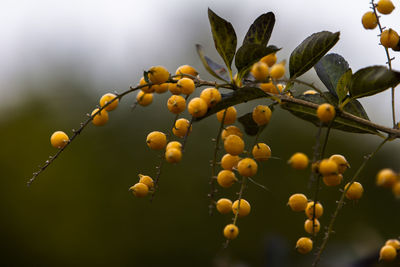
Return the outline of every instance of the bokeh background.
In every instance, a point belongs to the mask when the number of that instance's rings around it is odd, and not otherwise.
[[[344,55],[354,70],[370,65],[385,65],[386,59],[383,48],[378,45],[377,30],[365,32],[360,23],[362,14],[368,10],[369,1],[254,1],[155,1],[98,1],[2,0],[0,6],[0,90],[1,94],[0,119],[0,215],[0,263],[4,266],[310,266],[313,255],[300,256],[294,249],[295,240],[306,233],[303,229],[304,215],[291,212],[285,203],[292,193],[303,192],[311,198],[315,189],[307,187],[309,172],[291,170],[285,163],[293,152],[302,151],[311,155],[317,128],[278,108],[274,112],[272,121],[260,138],[270,145],[275,158],[261,165],[256,180],[268,187],[269,192],[251,184],[245,194],[252,206],[252,215],[239,220],[240,236],[226,250],[222,250],[222,230],[232,217],[219,215],[208,216],[208,181],[210,174],[209,162],[213,153],[212,139],[217,135],[218,122],[214,117],[195,124],[182,162],[177,165],[166,165],[162,172],[159,190],[152,204],[146,199],[135,199],[127,189],[136,182],[138,173],[154,175],[159,155],[146,147],[145,138],[148,132],[155,130],[167,131],[173,120],[165,105],[169,93],[156,96],[152,106],[130,110],[135,95],[127,96],[110,116],[110,122],[104,127],[89,126],[59,158],[28,189],[26,182],[39,165],[56,151],[48,144],[51,133],[56,130],[63,130],[70,134],[94,107],[102,94],[114,90],[120,92],[137,83],[144,70],[153,65],[164,65],[172,72],[183,63],[193,65],[204,79],[210,79],[197,57],[194,44],[202,44],[208,55],[222,63],[214,49],[207,16],[207,6],[234,25],[240,43],[251,22],[262,13],[273,11],[277,19],[270,43],[284,48],[278,53],[279,60],[287,59],[293,49],[310,34],[323,30],[341,31],[341,40],[331,51]],[[359,203],[348,203],[340,213],[333,234],[320,266],[379,266],[376,261],[378,251],[386,239],[399,236],[399,204],[390,191],[375,187],[374,180],[379,169],[389,167],[399,171],[400,141],[392,141],[385,146],[363,172],[360,178],[366,193]],[[345,154],[353,168],[345,174],[350,178],[362,161],[364,155],[373,151],[380,141],[379,137],[338,132],[334,130],[328,146],[328,154],[338,153]],[[390,91],[361,100],[371,120],[391,126]],[[320,196],[326,212],[321,219],[322,227],[327,225],[340,193],[337,188],[322,188]],[[383,24],[399,31],[400,2],[394,1],[398,8],[390,15],[382,18]],[[236,185],[232,189],[220,190],[219,196],[234,198],[240,186]],[[237,106],[239,114],[246,114],[260,100]],[[305,80],[313,80],[316,73],[312,70],[303,76]],[[394,69],[400,70],[400,60],[393,60]],[[400,105],[396,115],[400,119]],[[316,240],[321,242],[322,232]],[[397,103],[400,96],[397,89]]]

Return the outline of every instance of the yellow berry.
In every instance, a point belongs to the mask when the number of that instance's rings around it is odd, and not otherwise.
[[[178,114],[184,111],[186,107],[186,102],[185,98],[179,95],[173,95],[168,99],[167,104],[167,106],[169,111],[175,114]]]
[[[397,181],[397,177],[396,173],[392,170],[388,168],[387,168],[380,170],[377,175],[376,185],[387,188],[392,188],[396,182]]]
[[[185,76],[181,75],[178,74],[188,74],[193,76],[197,76],[198,75],[198,71],[197,73],[196,69],[189,65],[183,65],[179,67],[178,68],[175,74],[179,76],[177,76],[179,79]]]
[[[288,203],[287,203],[292,210],[293,211],[297,212],[304,211],[306,208],[308,203],[308,199],[307,198],[304,194],[297,193],[290,196]]]
[[[396,198],[400,198],[400,181],[398,181],[393,185],[392,190],[393,193]]]
[[[298,252],[302,254],[306,254],[310,252],[312,250],[313,246],[313,242],[310,238],[306,237],[302,237],[297,241],[296,246],[296,248]]]
[[[252,152],[253,158],[259,161],[267,161],[271,156],[271,150],[269,146],[264,143],[258,143],[253,147]]]
[[[222,214],[226,214],[231,212],[232,210],[232,201],[226,198],[222,198],[218,200],[216,204],[216,207],[219,213],[220,212]]]
[[[400,250],[400,241],[397,239],[390,239],[386,241],[385,244],[386,245],[392,246],[393,247],[397,250]]]
[[[304,153],[298,152],[294,154],[293,154],[289,160],[288,162],[291,166],[292,168],[300,170],[303,169],[307,168],[309,161],[308,157]]]
[[[182,88],[177,86],[177,83],[168,83],[168,90],[174,95],[180,95],[182,92]]]
[[[216,105],[217,103],[221,101],[222,97],[220,92],[215,88],[206,88],[201,92],[200,97],[202,99],[205,101],[208,107],[212,107]]]
[[[258,105],[253,109],[252,116],[253,120],[260,126],[268,124],[270,120],[272,113],[269,107],[264,105]]]
[[[269,83],[261,83],[259,86],[263,91],[267,93],[278,94],[279,92],[278,88],[271,82],[267,82]]]
[[[52,146],[56,148],[62,148],[66,146],[69,141],[69,138],[67,134],[62,131],[55,131],[51,136],[50,141]]]
[[[237,212],[239,216],[242,217],[246,216],[250,213],[251,209],[250,203],[244,199],[243,198],[239,200],[234,201],[232,205],[232,211],[236,216]]]
[[[385,30],[383,31],[380,38],[380,41],[383,46],[387,48],[392,48],[392,49],[396,48],[399,43],[399,36],[397,32],[390,28],[391,29]]]
[[[335,161],[337,163],[338,167],[338,171],[341,175],[342,174],[348,169],[346,168],[350,168],[350,166],[346,159],[343,155],[337,154],[331,155],[329,159]]]
[[[379,0],[377,4],[376,9],[377,9],[379,13],[384,14],[390,14],[394,9],[395,8],[392,2],[393,1],[387,0]]]
[[[272,54],[267,55],[262,58],[261,59],[260,61],[266,64],[270,67],[271,67],[276,63],[277,59],[276,53],[272,53]]]
[[[152,178],[150,176],[139,174],[139,183],[143,183],[143,184],[147,185],[147,186],[149,189],[154,187],[154,182]]]
[[[171,148],[167,150],[166,150],[165,154],[165,158],[167,162],[172,163],[176,163],[180,162],[182,157],[182,153],[180,149],[175,148]]]
[[[180,87],[183,94],[188,95],[192,94],[193,93],[195,89],[195,85],[192,79],[186,78],[181,78],[177,83],[177,87]]]
[[[139,91],[136,97],[136,100],[139,105],[143,106],[147,106],[151,104],[153,100],[153,94],[151,93],[144,93],[143,91]]]
[[[258,167],[256,161],[250,158],[245,158],[241,160],[240,160],[237,167],[239,174],[243,176],[248,177],[254,176],[257,172]]]
[[[112,100],[117,97],[116,95],[111,93],[107,93],[101,97],[99,102],[101,107],[102,107]],[[113,102],[106,107],[104,109],[108,111],[111,111],[118,107],[119,100],[117,99],[116,98]]]
[[[161,84],[165,82],[169,79],[169,73],[167,69],[165,67],[161,66],[154,66],[150,68],[148,72],[148,77],[151,82],[155,84]]]
[[[270,69],[270,77],[273,79],[279,79],[283,77],[285,73],[285,68],[284,63],[277,63],[279,64],[274,64]]]
[[[350,183],[347,183],[344,189],[345,190],[347,190],[346,195],[345,193],[346,198],[350,199],[351,200],[357,200],[361,198],[363,194],[364,190],[362,185],[361,184],[357,182],[353,182],[350,186]]]
[[[166,136],[164,133],[157,131],[153,131],[147,135],[146,144],[147,142],[148,147],[154,150],[159,150],[163,149],[166,145],[167,141]]]
[[[372,29],[376,28],[377,24],[377,18],[374,12],[372,11],[368,11],[370,12],[366,12],[362,17],[362,24],[365,29]]]
[[[239,136],[235,135],[230,135],[225,139],[224,144],[224,148],[226,152],[232,155],[237,155],[241,154],[244,150],[244,141]]]
[[[223,233],[226,239],[230,240],[234,239],[238,236],[239,232],[239,230],[237,226],[233,224],[230,224],[226,225],[223,231]]]
[[[305,211],[305,213],[308,218],[311,219],[314,217],[314,201],[310,201],[312,202],[308,202]],[[317,202],[316,206],[315,204],[315,218],[318,218],[322,216],[323,212],[323,207],[320,203]]]
[[[240,161],[240,157],[239,156],[235,156],[228,154],[226,154],[222,157],[221,162],[221,167],[226,170],[232,170],[233,168],[237,168],[238,162]]]
[[[232,106],[220,111],[216,114],[218,121],[220,121],[221,122],[224,117],[224,124],[232,124],[235,122],[237,113],[236,108]],[[225,113],[225,118],[224,116]]]
[[[186,136],[189,129],[189,133],[191,132],[192,128],[192,126],[190,126],[190,122],[186,119],[182,118],[176,121],[175,124],[174,128],[172,130],[174,135],[178,137],[182,138]]]
[[[105,125],[108,121],[109,117],[108,116],[108,112],[105,110],[104,109],[97,113],[100,110],[97,108],[91,113],[92,119],[92,123],[97,126],[101,126]],[[95,114],[97,115],[94,115]]]
[[[326,123],[327,123],[333,120],[336,114],[335,108],[330,104],[326,103],[319,105],[317,109],[317,116],[321,122]]]
[[[314,90],[305,90],[307,91],[303,92],[303,95],[313,95],[318,94],[318,92]]]
[[[259,61],[259,62],[254,63],[250,71],[254,78],[259,81],[264,81],[267,79],[269,72],[269,68],[267,64],[263,62]]]
[[[243,137],[243,133],[241,131],[238,127],[231,125],[233,126],[229,126],[224,129],[221,134],[221,137],[223,141],[230,135],[236,135],[240,137],[241,138]]]
[[[154,91],[154,87],[152,86],[148,87],[150,86],[143,86],[145,87],[141,87],[141,91],[143,91],[145,93],[153,93]],[[139,84],[140,86],[144,85],[148,84],[147,83],[144,78],[143,76],[140,80]]]
[[[393,246],[389,245],[385,245],[381,248],[380,253],[379,261],[380,260],[385,261],[394,261],[397,256],[397,252],[395,248]]]
[[[304,224],[304,228],[307,233],[311,234],[315,234],[319,232],[320,228],[320,221],[319,223],[318,219],[314,219],[314,224],[312,219],[307,219]]]
[[[218,173],[217,178],[217,180],[218,184],[222,187],[227,188],[233,185],[234,182],[238,180],[237,179],[234,173],[235,172],[233,172],[229,170],[222,170]]]
[[[192,116],[196,118],[204,116],[207,112],[208,108],[207,104],[202,98],[196,97],[191,100],[188,105],[188,111]]]
[[[174,148],[180,150],[182,149],[182,144],[180,142],[176,141],[172,141],[168,143],[166,147],[166,150],[168,150],[172,148]]]
[[[164,92],[168,91],[169,87],[169,83],[161,83],[163,84],[158,84],[151,86],[153,87],[155,92],[159,94],[166,93]]]
[[[328,186],[336,186],[340,184],[343,179],[343,175],[339,173],[340,174],[331,174],[323,177],[323,182]]]
[[[318,170],[321,175],[326,176],[339,173],[338,172],[338,165],[334,160],[328,159],[323,159],[319,164]]]
[[[139,182],[140,183],[137,183],[129,189],[136,197],[145,197],[148,193],[149,189],[147,185]]]

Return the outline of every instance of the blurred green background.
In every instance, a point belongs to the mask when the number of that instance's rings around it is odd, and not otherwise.
[[[179,13],[183,17],[169,16],[165,25],[146,24],[122,38],[114,27],[109,33],[120,37],[121,46],[112,35],[101,34],[74,39],[78,28],[61,38],[32,38],[35,32],[28,28],[19,29],[20,36],[28,32],[34,42],[23,49],[17,45],[10,48],[25,53],[2,63],[0,79],[4,96],[0,117],[1,166],[0,207],[1,266],[286,266],[309,266],[314,255],[299,255],[294,249],[295,240],[305,235],[303,227],[305,215],[291,212],[286,203],[292,193],[302,192],[311,198],[315,188],[308,188],[309,171],[294,171],[285,162],[294,152],[301,151],[311,156],[317,128],[278,108],[274,111],[272,120],[260,139],[271,147],[274,158],[261,165],[256,180],[267,187],[269,192],[251,184],[244,194],[253,207],[248,217],[239,220],[240,236],[223,251],[223,226],[231,221],[231,216],[207,215],[210,170],[209,162],[213,154],[213,142],[218,130],[218,122],[214,116],[195,124],[181,163],[163,167],[159,189],[153,202],[135,198],[127,189],[138,180],[138,172],[154,176],[159,154],[148,149],[145,142],[146,135],[153,130],[168,131],[174,117],[165,107],[169,94],[157,95],[150,107],[130,109],[136,95],[125,96],[118,108],[110,114],[110,122],[104,127],[88,126],[66,151],[29,188],[25,185],[34,170],[56,151],[49,144],[50,134],[61,129],[70,135],[94,108],[103,93],[116,90],[120,92],[137,83],[144,69],[156,64],[165,65],[172,73],[181,64],[195,65],[203,78],[210,79],[195,54],[194,43],[203,43],[208,54],[218,59],[214,51],[206,15],[207,4],[234,24],[240,41],[252,21],[260,14],[272,10],[277,14],[277,30],[270,42],[286,48],[277,54],[280,61],[287,58],[293,48],[312,32],[326,29],[343,31],[342,35],[351,34],[345,24],[330,24],[328,10],[315,15],[327,17],[327,23],[313,24],[308,12],[297,18],[307,24],[296,25],[296,19],[285,20],[286,16],[295,15],[294,7],[282,9],[277,4],[250,6],[241,10],[222,1],[213,5],[209,2],[190,6],[191,14]],[[340,213],[331,239],[322,259],[321,266],[375,266],[378,251],[386,239],[398,236],[400,219],[398,212],[400,204],[389,191],[375,186],[375,175],[382,168],[389,167],[399,172],[400,142],[394,141],[385,145],[362,173],[360,179],[366,189],[363,198],[357,203],[349,202]],[[345,176],[348,180],[354,173],[366,154],[372,152],[381,141],[379,137],[346,133],[333,130],[327,149],[328,154],[340,153],[346,156],[352,166]],[[372,120],[389,125],[391,120],[378,104],[386,109],[389,95],[386,91],[383,98],[373,97],[362,101]],[[340,194],[338,188],[323,187],[320,194],[326,212],[320,221],[323,227],[327,225]],[[374,34],[368,33],[372,49],[379,49],[379,60],[368,62],[357,56],[348,58],[350,65],[384,64],[384,52],[376,43]],[[344,37],[333,51],[343,54],[360,53],[359,49]],[[254,105],[266,101],[258,100],[237,106],[239,116],[249,112]],[[239,184],[229,189],[219,190],[218,197],[235,198]],[[357,22],[369,6],[366,2],[358,5]],[[100,37],[104,38],[107,48],[90,46]],[[182,11],[178,1],[167,5]],[[374,259],[368,263],[352,264],[370,257]],[[316,76],[311,70],[304,79],[311,80]],[[359,24],[347,27],[356,27],[360,36],[364,33]],[[118,57],[111,53],[113,49],[124,52]],[[299,28],[283,31],[285,25]],[[247,145],[253,142],[252,137],[246,137]],[[323,237],[322,231],[317,238],[318,245]],[[61,20],[56,20],[54,33]],[[28,4],[15,10],[29,8]],[[118,12],[124,7],[121,1]],[[51,30],[43,36],[51,36]],[[157,23],[165,22],[158,17]]]

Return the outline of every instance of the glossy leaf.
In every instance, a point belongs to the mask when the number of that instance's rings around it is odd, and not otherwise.
[[[206,56],[204,54],[202,46],[198,44],[196,44],[196,49],[199,56],[205,68],[210,74],[216,78],[224,81],[228,83],[229,78],[227,75],[227,71],[223,66],[216,63],[212,60]]]
[[[290,56],[289,69],[291,78],[296,78],[303,74],[313,67],[336,43],[339,39],[340,32],[333,33],[326,31],[315,33],[308,37],[298,46],[293,51]]]
[[[237,39],[235,31],[232,24],[220,17],[216,14],[210,9],[208,9],[208,15],[210,24],[215,46],[218,52],[224,61],[228,69],[231,70],[231,65],[236,51]]]
[[[352,98],[359,98],[376,94],[385,90],[389,88],[394,87],[400,83],[400,72],[390,70],[384,66],[372,66],[361,69],[355,73],[354,73],[350,82],[349,91]]]
[[[263,46],[267,45],[271,35],[275,22],[275,16],[272,12],[268,12],[259,16],[253,23],[250,27],[244,39],[243,44],[243,45],[248,44],[259,44]]]
[[[348,69],[340,78],[337,84],[336,89],[336,93],[339,99],[339,103],[340,103],[345,99],[348,94],[348,87],[351,80],[352,74],[352,70],[350,69]]]
[[[315,65],[314,68],[318,76],[323,83],[327,88],[333,95],[337,96],[336,89],[339,80],[345,72],[349,69],[349,65],[345,59],[341,56],[334,53],[323,56]]]

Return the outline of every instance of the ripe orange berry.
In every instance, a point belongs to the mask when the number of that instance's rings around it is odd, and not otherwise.
[[[309,203],[308,201],[305,211],[305,213],[308,218],[311,219],[314,217],[314,201],[310,201]],[[323,207],[320,203],[316,202],[318,203],[315,206],[315,218],[317,218],[317,219],[322,216],[323,212]]]
[[[139,182],[140,183],[137,183],[133,186],[128,189],[137,197],[145,197],[148,193],[149,189],[147,185]]]
[[[393,193],[396,198],[400,198],[400,181],[398,181],[393,185],[392,190]]]
[[[260,61],[266,64],[270,67],[271,67],[276,63],[277,59],[276,53],[272,53],[268,55],[267,55],[262,58],[261,59]]]
[[[399,43],[399,37],[398,33],[394,30],[390,28],[388,30],[384,30],[381,35],[380,40],[381,44],[385,47],[388,48],[392,48],[392,49],[396,48]]]
[[[141,92],[142,91],[145,93],[153,93],[154,91],[154,87],[152,86],[148,87],[150,86],[145,86],[141,88]],[[147,83],[144,78],[143,76],[140,80],[139,85],[146,85]]]
[[[306,254],[310,252],[312,250],[313,246],[313,242],[310,238],[306,237],[302,237],[297,241],[296,246],[296,248],[298,252],[302,254]]]
[[[67,134],[62,131],[57,131],[53,133],[50,138],[51,145],[56,148],[60,148],[58,149],[65,147],[69,141],[69,138]]]
[[[227,225],[226,225],[223,231],[224,236],[229,240],[235,239],[238,235],[239,234],[239,230],[237,226],[233,224],[229,224]]]
[[[167,106],[169,111],[175,114],[178,114],[184,111],[186,107],[186,102],[185,98],[179,95],[173,95],[168,99],[167,104]]]
[[[97,126],[101,126],[105,125],[108,121],[109,117],[107,111],[103,109],[98,113],[96,113],[100,110],[97,108],[91,113],[92,119],[92,123]],[[94,115],[95,114],[97,115]]]
[[[143,106],[147,106],[151,104],[153,100],[153,94],[151,93],[144,93],[143,91],[139,91],[136,97],[136,100],[139,105]]]
[[[221,101],[222,97],[219,91],[215,88],[206,88],[201,92],[200,97],[202,99],[205,101],[208,107],[212,107],[216,105],[217,103]]]
[[[374,12],[372,11],[368,11],[370,12],[366,12],[362,17],[362,24],[365,29],[372,29],[376,28],[377,24],[377,18]]]
[[[178,137],[183,138],[184,137],[191,132],[192,128],[192,127],[187,119],[181,118],[176,121],[175,124],[174,128],[172,130],[174,135]],[[189,130],[189,133],[188,132]]]
[[[279,92],[278,88],[271,82],[267,82],[269,83],[260,83],[259,86],[264,92],[275,94],[278,94]]]
[[[159,150],[163,149],[166,145],[167,141],[166,136],[164,133],[158,131],[154,131],[150,133],[147,136],[146,142],[149,148],[155,150]]]
[[[288,162],[291,166],[292,168],[300,170],[303,169],[307,168],[309,161],[308,157],[304,153],[298,152],[294,154],[293,154],[289,160]]]
[[[165,82],[169,79],[169,75],[170,75],[168,71],[165,67],[161,66],[154,66],[150,68],[148,72],[148,77],[151,82],[155,84],[161,84]]]
[[[393,247],[397,250],[400,250],[400,241],[397,239],[390,239],[386,241],[385,244],[386,245],[392,246]]]
[[[193,93],[195,89],[195,85],[192,79],[188,78],[181,78],[177,83],[177,87],[180,87],[183,94],[188,95],[192,94]]]
[[[388,168],[387,168],[380,170],[377,175],[376,185],[387,188],[392,188],[396,182],[397,181],[397,177],[396,173],[392,170]]]
[[[149,189],[154,187],[154,182],[152,178],[150,176],[139,174],[139,183],[143,183],[143,184],[147,185],[147,186]]]
[[[377,3],[376,9],[377,9],[379,13],[384,14],[390,14],[394,9],[395,8],[391,0],[379,0],[378,5]]]
[[[106,93],[108,94],[103,95],[100,99],[99,103],[101,107],[102,107],[112,100],[117,97],[116,95],[111,93]],[[119,100],[117,99],[115,100],[105,108],[103,108],[107,111],[111,111],[118,107]]]
[[[165,158],[167,162],[172,163],[176,163],[180,162],[182,157],[182,153],[180,149],[175,148],[171,148],[167,150],[166,150],[165,154]]]
[[[279,79],[283,77],[285,73],[285,62],[280,62],[282,63],[274,64],[270,69],[270,77],[273,79]]]
[[[341,174],[332,174],[323,177],[323,182],[328,186],[335,186],[339,185],[342,181],[343,179],[343,175]]]
[[[320,228],[320,221],[319,223],[318,219],[314,219],[314,224],[312,219],[307,219],[304,224],[304,228],[307,233],[311,234],[315,234],[319,232]]]
[[[287,204],[292,210],[296,212],[305,211],[306,208],[308,203],[308,199],[307,198],[304,194],[297,193],[292,195],[291,195]]]
[[[254,176],[257,172],[258,167],[256,161],[250,158],[245,158],[241,160],[240,160],[237,167],[239,174],[243,176],[248,177]]]
[[[242,199],[234,201],[232,205],[232,211],[236,216],[237,212],[239,216],[242,217],[246,216],[250,213],[251,209],[250,203],[246,200],[242,198]]]
[[[218,200],[216,204],[216,207],[219,213],[220,212],[222,214],[226,214],[231,212],[232,210],[232,201],[226,198],[222,198]]]
[[[319,105],[317,109],[317,116],[321,122],[326,123],[327,123],[333,120],[336,114],[335,108],[330,104],[326,103]]]
[[[218,121],[220,121],[221,122],[224,117],[224,124],[232,124],[235,122],[237,113],[236,108],[232,106],[220,111],[216,114]],[[225,113],[225,118],[224,116]]]
[[[175,74],[179,76],[176,77],[180,79],[180,78],[185,77],[182,75],[178,75],[181,74],[188,74],[193,76],[197,76],[198,75],[198,71],[197,73],[196,69],[189,65],[183,65],[179,67],[178,68]]]
[[[168,90],[174,95],[180,95],[182,92],[182,88],[177,86],[177,83],[168,83]]]
[[[338,167],[338,171],[341,175],[342,174],[348,169],[346,168],[350,168],[350,166],[346,159],[343,155],[337,154],[335,154],[331,156],[330,155],[329,159],[335,161],[337,163]]]
[[[385,245],[381,248],[380,253],[380,255],[379,260],[386,261],[394,261],[397,256],[397,252],[395,248],[393,246],[389,245]]]
[[[235,172],[233,172],[229,170],[222,170],[218,173],[217,178],[217,180],[218,184],[222,187],[227,188],[233,185],[234,182],[238,180],[237,179],[234,173]]]
[[[231,125],[233,126],[229,126],[224,129],[221,134],[221,137],[223,141],[230,135],[236,135],[240,137],[241,138],[243,137],[243,133],[241,131],[238,127]]]
[[[244,150],[244,141],[239,136],[235,135],[230,135],[225,139],[224,143],[224,147],[227,153],[231,154],[232,155],[237,155],[241,154]]]
[[[222,157],[221,162],[221,167],[226,170],[232,170],[233,168],[237,168],[238,162],[240,161],[240,157],[239,156],[235,156],[228,154],[226,154]]]
[[[256,80],[261,81],[265,81],[267,78],[269,73],[269,69],[267,64],[263,62],[259,61],[259,62],[254,63],[252,67],[250,72]]]
[[[174,148],[180,150],[182,149],[182,144],[180,142],[176,141],[172,141],[168,143],[166,147],[166,150],[168,150],[172,148]]]
[[[252,116],[253,120],[260,126],[268,124],[270,120],[272,113],[269,107],[264,105],[258,105],[253,109]]]
[[[161,83],[163,84],[158,84],[151,86],[153,87],[155,92],[159,94],[166,93],[164,92],[168,91],[169,85],[169,83]]]
[[[345,193],[346,198],[350,199],[351,200],[357,200],[361,198],[363,194],[364,190],[362,185],[361,184],[357,182],[353,182],[350,186],[350,183],[347,183],[344,189],[345,190],[347,190],[346,195]]]
[[[253,158],[259,161],[267,161],[271,156],[271,150],[269,146],[264,143],[258,143],[253,147],[252,152]]]
[[[323,175],[323,176],[327,176],[338,173],[338,164],[333,160],[327,159],[323,159],[320,163],[318,169],[319,173]]]
[[[196,97],[191,100],[188,105],[188,111],[193,117],[198,118],[204,116],[207,112],[208,108],[207,104],[202,98]]]

